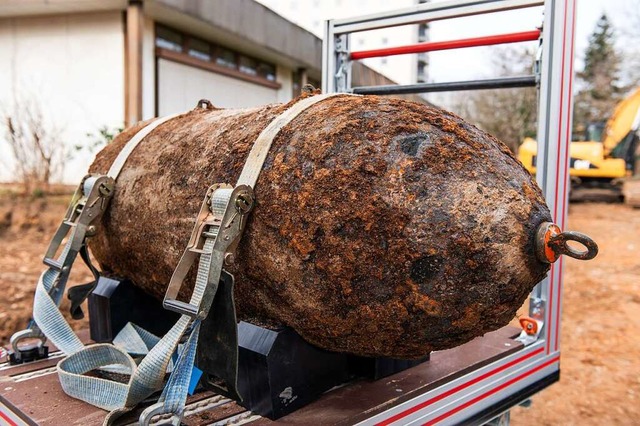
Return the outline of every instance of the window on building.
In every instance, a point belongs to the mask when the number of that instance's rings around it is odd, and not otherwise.
[[[191,38],[188,42],[188,54],[193,57],[197,58],[204,61],[211,61],[211,45],[208,43],[199,39]]]
[[[194,37],[173,29],[158,25],[156,29],[156,44],[158,55],[167,57],[172,60],[179,61],[183,60],[190,65],[196,65],[200,63],[204,68],[245,79],[260,83],[259,80],[268,85],[276,84],[276,65],[238,52],[232,49],[217,45],[202,39]],[[224,72],[222,68],[229,70]]]
[[[217,46],[215,50],[215,64],[229,68],[236,69],[237,67],[236,55],[234,51],[221,47]]]
[[[244,73],[249,75],[258,76],[258,70],[257,61],[247,56],[241,55],[239,58],[239,70]]]
[[[276,81],[276,67],[273,65],[268,63],[262,62],[261,61],[258,65],[257,69],[258,71],[258,75],[270,81]]]
[[[417,82],[420,83],[426,82],[427,78],[426,65],[426,63],[423,63],[419,62],[417,66]]]
[[[427,41],[428,37],[428,29],[429,27],[427,23],[420,23],[418,27],[418,37],[419,41]]]
[[[178,32],[162,26],[158,26],[156,29],[156,46],[165,49],[178,52],[182,52],[183,48],[183,36]]]
[[[294,98],[300,95],[301,91],[301,70],[297,70],[292,72],[292,97]]]

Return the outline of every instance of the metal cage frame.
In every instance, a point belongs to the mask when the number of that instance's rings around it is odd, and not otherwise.
[[[569,159],[568,155],[572,118],[572,91],[576,0],[457,0],[431,4],[421,4],[399,10],[353,18],[326,21],[323,51],[323,92],[343,92],[388,94],[477,89],[500,87],[517,87],[539,85],[537,179],[555,221],[562,229],[566,223],[568,204]],[[355,32],[533,7],[544,6],[544,25],[542,31],[541,57],[538,74],[521,81],[521,85],[514,86],[512,78],[492,80],[494,85],[489,87],[482,81],[353,88],[351,80],[351,64],[350,34]],[[501,406],[505,409],[516,404],[528,395],[547,386],[558,379],[560,368],[560,320],[562,304],[562,258],[552,266],[548,276],[535,287],[530,298],[529,315],[542,323],[542,329],[537,339],[521,350],[475,370],[419,396],[363,421],[360,425],[419,424],[455,424],[477,419],[491,407]],[[385,56],[385,51],[379,51],[376,56]]]

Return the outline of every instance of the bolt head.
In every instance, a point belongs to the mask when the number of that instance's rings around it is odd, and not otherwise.
[[[239,213],[244,214],[248,213],[252,208],[254,203],[254,199],[250,193],[246,192],[247,193],[240,193],[237,197],[235,203],[236,209]]]

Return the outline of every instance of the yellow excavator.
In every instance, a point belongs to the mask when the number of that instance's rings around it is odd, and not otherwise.
[[[619,190],[624,179],[640,172],[636,167],[636,151],[639,145],[640,127],[640,86],[630,95],[619,103],[606,124],[600,123],[592,123],[587,126],[584,141],[572,141],[570,145],[570,173],[572,189],[581,188],[609,188]],[[537,142],[531,138],[525,138],[519,149],[518,158],[533,175],[536,170]]]

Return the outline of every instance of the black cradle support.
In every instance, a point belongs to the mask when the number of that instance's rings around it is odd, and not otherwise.
[[[282,417],[317,399],[325,392],[338,385],[361,378],[376,380],[407,369],[426,361],[429,357],[418,360],[400,360],[385,358],[368,358],[326,351],[304,341],[293,329],[286,327],[271,329],[241,321],[238,325],[239,362],[238,373],[238,389],[242,398],[239,403],[254,413],[273,419]],[[159,336],[164,335],[178,319],[178,315],[163,308],[161,302],[143,292],[128,281],[101,277],[96,288],[89,298],[89,311],[91,339],[97,342],[111,341],[127,322],[132,322]],[[203,380],[202,385],[207,389],[207,383]]]

